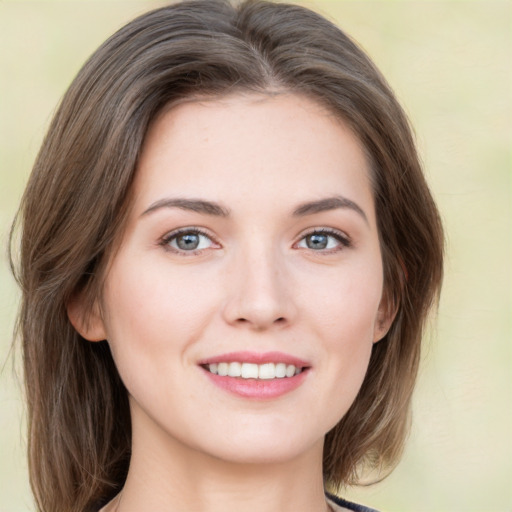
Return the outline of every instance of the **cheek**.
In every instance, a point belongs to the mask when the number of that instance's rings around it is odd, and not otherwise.
[[[334,427],[346,413],[356,398],[367,372],[373,346],[373,335],[379,301],[376,293],[357,287],[358,294],[348,294],[349,288],[340,290],[335,296],[325,297],[323,302],[317,296],[316,309],[316,336],[323,341],[321,363],[317,370],[324,378],[318,384],[316,391],[319,407],[319,413],[324,415],[325,433]]]
[[[182,273],[172,272],[166,266],[149,264],[137,266],[137,272],[130,271],[135,266],[119,259],[108,277],[104,296],[106,308],[105,325],[108,340],[117,369],[130,395],[141,407],[153,410],[164,410],[177,398],[170,392],[189,378],[185,370],[189,361],[188,350],[201,336],[215,309],[216,298],[212,294],[216,288],[205,286],[202,277],[190,272],[186,279]]]
[[[382,291],[382,279],[378,260],[370,271],[368,266],[349,273],[335,273],[324,281],[330,285],[312,289],[311,293],[304,295],[303,308],[304,314],[309,316],[307,323],[315,329],[315,337],[322,340],[323,362],[322,371],[329,376],[331,391],[327,395],[340,397],[341,412],[348,407],[355,397],[364,379],[373,347],[375,326],[379,316],[379,309]]]
[[[345,272],[336,270],[318,280],[317,285],[306,290],[302,294],[303,311],[308,311],[317,319],[316,323],[332,333],[338,339],[366,339],[365,332],[373,340],[373,330],[378,316],[382,293],[383,280],[380,262],[376,260],[371,266],[365,265],[357,266]]]
[[[199,337],[204,325],[214,312],[219,299],[215,295],[216,287],[207,285],[207,280],[197,273],[173,271],[173,267],[151,264],[137,266],[137,272],[132,271],[134,266],[120,259],[108,277],[105,293],[106,315],[106,329],[113,352],[127,352],[131,355],[135,352],[139,352],[140,357],[148,357],[158,352],[179,350]]]

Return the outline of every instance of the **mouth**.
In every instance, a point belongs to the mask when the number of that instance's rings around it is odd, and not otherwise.
[[[212,383],[229,392],[245,398],[265,400],[272,399],[288,393],[299,387],[304,381],[311,367],[307,362],[295,357],[279,352],[256,353],[252,352],[237,352],[223,355],[201,361],[199,364]]]
[[[306,370],[306,367],[297,366],[293,364],[287,364],[283,362],[269,362],[261,364],[237,361],[231,362],[225,362],[213,363],[200,365],[206,370],[215,375],[246,379],[253,379],[266,380],[290,378],[301,373]]]

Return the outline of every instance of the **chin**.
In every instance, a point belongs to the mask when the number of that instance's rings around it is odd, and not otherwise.
[[[228,462],[240,464],[276,464],[285,463],[298,458],[303,455],[317,449],[321,451],[323,447],[323,436],[310,439],[297,436],[290,437],[291,429],[279,432],[245,432],[246,435],[228,436],[221,439],[208,439],[208,446],[203,446],[202,450],[215,458]]]

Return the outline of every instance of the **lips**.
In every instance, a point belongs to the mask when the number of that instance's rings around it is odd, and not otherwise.
[[[285,353],[277,352],[256,353],[252,352],[234,352],[217,356],[200,361],[200,365],[212,382],[221,388],[237,395],[247,398],[265,399],[276,398],[297,388],[304,380],[310,366],[307,362]]]
[[[284,363],[287,365],[293,365],[300,368],[312,366],[307,361],[285,353],[276,351],[262,353],[245,351],[239,351],[237,352],[231,352],[209,358],[199,361],[199,365],[206,365],[214,363],[231,362],[244,362],[256,364],[272,363]]]

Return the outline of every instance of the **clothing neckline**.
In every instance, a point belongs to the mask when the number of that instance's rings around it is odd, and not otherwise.
[[[353,512],[378,512],[378,511],[369,507],[346,500],[342,498],[329,493],[325,493],[328,501],[339,507],[342,507]]]

